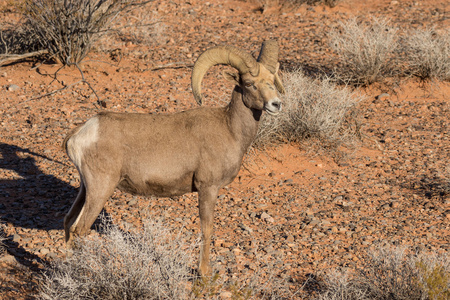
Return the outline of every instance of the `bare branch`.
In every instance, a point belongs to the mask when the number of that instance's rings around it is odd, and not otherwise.
[[[19,62],[29,58],[36,57],[49,53],[48,50],[39,50],[41,51],[36,51],[28,53],[22,54],[8,54],[0,55],[0,66],[2,66]]]

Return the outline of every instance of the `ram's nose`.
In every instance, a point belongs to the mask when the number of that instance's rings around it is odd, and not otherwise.
[[[282,109],[282,102],[277,98],[268,102],[265,106],[265,111],[270,114],[273,115],[277,115]]]

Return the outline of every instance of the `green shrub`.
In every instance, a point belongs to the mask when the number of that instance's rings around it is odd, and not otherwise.
[[[421,288],[425,291],[428,296],[428,299],[437,300],[443,300],[450,299],[450,267],[448,257],[446,261],[444,257],[436,256],[432,256],[430,257],[422,257],[416,261],[416,266],[419,272],[419,276],[418,283]]]

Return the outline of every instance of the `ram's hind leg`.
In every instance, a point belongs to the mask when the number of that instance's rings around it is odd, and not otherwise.
[[[86,196],[86,189],[83,180],[81,180],[80,189],[79,187],[79,192],[75,201],[69,211],[66,215],[64,219],[65,239],[66,243],[70,246],[71,246],[74,237],[70,229],[74,224],[74,222],[76,226],[77,221],[85,202]]]
[[[66,242],[70,247],[75,236],[81,236],[85,235],[97,218],[109,197],[112,195],[117,184],[117,180],[110,180],[109,176],[104,176],[100,175],[94,177],[92,176],[86,177],[82,176],[82,183],[80,187],[80,191],[74,204],[65,218],[65,226]]]

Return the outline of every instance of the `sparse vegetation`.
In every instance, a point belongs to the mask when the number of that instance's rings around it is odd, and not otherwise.
[[[330,46],[339,55],[340,65],[335,71],[338,78],[344,82],[357,86],[365,86],[382,81],[388,76],[393,75],[396,71],[397,61],[396,63],[394,53],[398,50],[397,33],[397,29],[391,26],[387,19],[381,19],[373,17],[368,24],[360,22],[356,19],[352,19],[346,22],[341,22],[339,27],[330,32]]]
[[[257,138],[255,142],[256,147],[282,141],[297,142],[310,138],[315,138],[321,141],[324,145],[336,148],[341,145],[351,145],[355,140],[358,128],[354,126],[357,122],[354,112],[359,102],[363,100],[363,96],[345,87],[338,87],[329,77],[321,80],[314,80],[305,76],[300,69],[291,73],[285,73],[283,79],[287,94],[282,95],[283,105],[282,113],[275,117],[265,115]]]
[[[117,20],[119,15],[126,13],[135,8],[144,5],[150,1],[125,0],[99,1],[86,0],[78,1],[47,0],[29,1],[27,0],[14,4],[19,6],[24,19],[25,30],[30,32],[37,37],[42,49],[46,49],[57,60],[64,65],[72,65],[81,62],[87,55],[98,38],[105,34]]]
[[[403,41],[404,45],[406,72],[423,80],[429,79],[450,80],[450,29],[440,31],[433,28],[428,28],[424,29],[417,29],[407,33]]]
[[[44,276],[40,294],[41,299],[185,299],[188,293],[188,281],[191,277],[190,272],[190,265],[193,260],[191,256],[193,245],[186,242],[182,235],[171,232],[160,223],[151,221],[144,222],[142,231],[132,233],[124,232],[117,227],[103,220],[102,225],[103,236],[95,238],[85,238],[79,241],[78,247],[71,256],[63,260],[55,261]]]
[[[322,291],[317,299],[323,300],[346,299],[351,300],[378,299],[382,300],[397,299],[408,299],[412,300],[427,299],[447,299],[450,295],[450,260],[448,254],[406,254],[406,248],[402,247],[385,247],[373,252],[365,266],[358,270],[354,273],[338,271],[333,271],[326,277]]]

